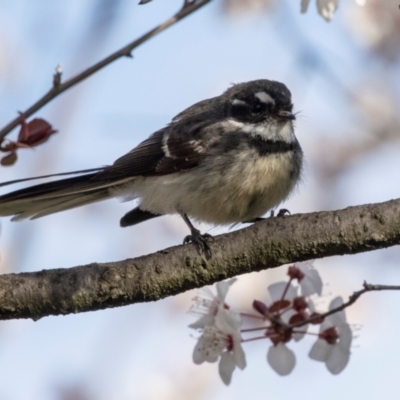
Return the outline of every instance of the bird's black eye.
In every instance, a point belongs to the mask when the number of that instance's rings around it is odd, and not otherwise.
[[[257,102],[253,104],[251,108],[252,113],[260,113],[264,111],[265,111],[266,107],[265,104],[264,104]]]

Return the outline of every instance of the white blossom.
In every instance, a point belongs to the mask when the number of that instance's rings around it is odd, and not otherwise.
[[[298,295],[298,291],[296,287],[283,281],[271,285],[267,288],[269,296],[268,306],[270,306],[275,302],[282,300],[282,295],[286,289],[286,292],[283,299],[292,302]],[[283,323],[290,324],[290,320],[297,312],[293,308],[283,311],[280,317]],[[298,329],[301,332],[294,332],[292,336],[295,341],[299,341],[304,338],[309,326],[308,324],[307,324]],[[309,299],[307,299],[307,303],[313,307],[313,302]]]
[[[194,329],[203,328],[208,325],[213,325],[215,321],[215,317],[217,313],[219,306],[225,304],[225,299],[230,286],[238,279],[234,278],[227,281],[223,281],[216,284],[217,296],[207,287],[200,290],[200,295],[196,299],[196,306],[193,311],[203,315],[199,319],[188,326]]]
[[[224,308],[221,304],[215,317],[215,324],[205,326],[203,332],[198,341],[194,349],[193,356],[193,360],[195,364],[200,364],[205,361],[210,362],[216,362],[220,357],[219,369],[220,377],[226,385],[230,385],[233,371],[237,367],[243,370],[246,366],[245,354],[241,345],[241,336],[240,332],[241,322],[239,315]]]
[[[267,360],[270,365],[274,371],[278,373],[279,375],[283,376],[287,375],[291,373],[295,366],[296,361],[294,352],[287,347],[284,343],[279,343],[276,345],[272,345],[269,349],[267,355]]]
[[[350,327],[346,320],[345,312],[343,310],[326,317],[320,328],[319,338],[310,350],[309,357],[314,360],[324,362],[328,370],[333,374],[338,374],[347,366],[350,356],[350,348],[352,340],[352,332]],[[339,307],[344,303],[341,297],[337,297],[330,302],[329,310]],[[328,343],[330,335],[331,341],[333,343]]]
[[[273,303],[278,302],[282,300],[286,300],[292,302],[297,296],[297,288],[294,286],[283,281],[269,285],[267,289],[268,293],[268,298],[267,305],[270,307]],[[288,324],[291,317],[297,312],[291,309],[283,313],[281,317],[283,322]],[[284,296],[283,295],[286,289],[286,292]]]

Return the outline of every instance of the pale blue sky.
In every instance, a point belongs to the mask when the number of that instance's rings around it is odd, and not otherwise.
[[[345,144],[363,134],[365,118],[344,91],[391,82],[395,98],[399,98],[399,80],[394,67],[385,66],[385,75],[382,62],[357,42],[348,27],[350,0],[343,0],[335,19],[329,24],[317,15],[313,3],[305,16],[299,13],[300,1],[286,0],[279,3],[273,11],[231,20],[222,14],[220,1],[216,1],[134,51],[134,59],[121,59],[63,95],[35,115],[49,120],[59,132],[49,142],[33,151],[21,151],[17,166],[2,169],[2,181],[38,174],[94,167],[110,163],[170,120],[179,111],[197,101],[219,94],[234,82],[265,78],[283,81],[292,92],[296,110],[301,111],[295,130],[308,160],[305,179],[298,191],[284,205],[294,213],[330,209],[400,197],[399,172],[399,148],[391,145],[379,148],[370,156],[355,160],[339,180],[321,182],[318,175],[321,164],[322,143],[326,140]],[[265,358],[269,343],[255,342],[246,345],[248,368],[235,372],[231,386],[227,389],[219,380],[216,365],[193,366],[190,355],[195,342],[187,325],[193,318],[186,315],[193,292],[158,302],[64,317],[50,317],[37,321],[8,321],[0,323],[0,400],[60,400],[59,388],[81,387],[89,399],[103,400],[140,399],[222,399],[314,400],[397,398],[400,393],[396,376],[400,351],[397,344],[400,321],[398,315],[399,293],[368,293],[349,313],[349,322],[363,325],[348,367],[338,376],[331,376],[323,366],[306,358],[313,339],[289,346],[296,352],[298,362],[293,374],[284,378],[277,376],[268,366]],[[100,18],[98,5],[107,1],[15,1],[0,5],[0,126],[27,107],[48,89],[55,66],[61,61],[66,78],[79,71],[155,26],[173,13],[182,2],[156,0],[140,8],[135,1],[119,0],[114,19]],[[156,251],[180,243],[187,231],[179,217],[166,217],[127,229],[119,229],[119,219],[132,205],[110,201],[32,221],[15,223],[2,220],[1,272],[23,272],[54,268],[66,268],[93,262],[115,261]],[[360,288],[364,279],[373,283],[400,283],[399,248],[393,248],[386,251],[320,260],[315,263],[327,285],[324,293],[347,295]],[[231,296],[250,298],[253,289],[261,298],[267,285],[286,271],[280,270],[241,278]],[[213,233],[227,230],[211,229]]]

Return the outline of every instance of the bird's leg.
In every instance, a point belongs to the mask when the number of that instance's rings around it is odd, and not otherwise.
[[[195,228],[185,213],[179,213],[189,228],[192,234],[186,236],[183,241],[183,244],[189,243],[191,242],[195,244],[199,253],[200,254],[204,253],[207,259],[211,258],[212,253],[210,248],[206,240],[215,240],[210,234],[202,234],[199,230]]]

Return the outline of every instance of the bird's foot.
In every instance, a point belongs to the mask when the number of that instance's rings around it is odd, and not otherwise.
[[[213,236],[209,234],[201,234],[201,232],[197,229],[193,228],[192,230],[191,228],[191,234],[186,236],[183,241],[183,244],[191,243],[195,244],[197,250],[200,255],[203,254],[205,255],[207,259],[210,259],[212,255],[211,249],[208,243],[208,241],[213,241],[215,240]]]
[[[277,214],[276,217],[285,217],[287,215],[291,215],[290,211],[287,209],[280,209]],[[274,210],[271,210],[270,214],[270,218],[271,218],[275,217],[275,213]]]

